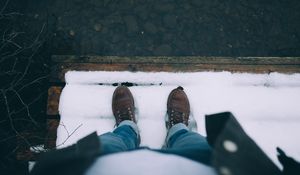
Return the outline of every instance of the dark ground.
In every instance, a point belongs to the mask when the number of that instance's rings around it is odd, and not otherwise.
[[[1,169],[11,170],[9,174],[23,173],[26,168],[26,164],[15,165],[14,157],[16,145],[15,138],[16,132],[37,130],[43,137],[43,130],[45,122],[44,118],[46,105],[47,79],[51,65],[50,58],[51,54],[73,54],[78,55],[87,54],[110,55],[183,55],[218,56],[300,56],[300,1],[296,0],[235,0],[222,1],[218,0],[176,0],[172,1],[162,0],[62,0],[0,0],[0,34],[1,38],[0,49],[0,97],[1,119],[1,145],[5,145],[7,149],[1,149]]]
[[[232,56],[300,56],[300,4],[298,0],[255,0],[251,1],[243,0],[234,1],[208,0],[190,0],[186,1],[178,0],[86,0],[75,0],[71,1],[65,0],[32,0],[24,1],[21,9],[27,18],[25,28],[31,32],[38,32],[44,22],[46,22],[50,40],[49,41],[51,53],[62,54],[89,54],[112,55],[177,55]]]

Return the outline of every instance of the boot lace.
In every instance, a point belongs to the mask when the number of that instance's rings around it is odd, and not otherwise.
[[[121,111],[121,110],[116,111],[117,115],[117,124],[118,124],[125,120],[129,120],[134,121],[134,118],[132,109],[129,107],[126,109]]]
[[[170,114],[169,119],[169,123],[170,127],[178,123],[183,123],[187,125],[187,122],[185,118],[187,114],[183,112],[171,110],[169,116]]]

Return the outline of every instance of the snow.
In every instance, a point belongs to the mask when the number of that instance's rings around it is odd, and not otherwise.
[[[255,74],[220,72],[173,73],[160,72],[158,73],[149,73],[139,72],[135,73],[127,72],[81,72],[71,71],[66,73],[65,78],[67,83],[61,94],[59,110],[61,117],[61,124],[58,129],[57,146],[64,147],[74,143],[79,139],[96,130],[98,134],[112,131],[114,127],[114,120],[111,108],[111,101],[113,92],[116,87],[110,85],[114,83],[127,82],[136,83],[141,86],[129,87],[134,97],[138,122],[141,134],[141,145],[153,148],[159,148],[163,145],[166,134],[166,130],[164,120],[166,113],[166,106],[167,98],[171,90],[179,86],[183,86],[189,98],[191,106],[191,114],[197,122],[199,134],[205,135],[204,115],[209,114],[226,111],[231,111],[242,125],[247,132],[276,164],[280,166],[276,156],[276,146],[280,146],[288,154],[299,160],[300,160],[300,142],[299,138],[300,128],[300,74],[281,74],[277,73],[265,74]]]

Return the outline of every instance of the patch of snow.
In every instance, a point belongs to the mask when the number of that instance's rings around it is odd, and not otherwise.
[[[189,98],[191,106],[191,113],[197,122],[198,128],[198,132],[203,135],[206,135],[205,130],[204,115],[209,114],[226,111],[231,111],[235,115],[246,131],[278,166],[279,164],[276,155],[276,146],[280,146],[288,154],[300,160],[300,140],[298,139],[300,131],[300,74],[281,74],[277,73],[265,74],[252,74],[242,73],[216,72],[178,73],[168,73],[164,72],[156,73],[149,73],[139,72],[135,73],[127,72],[81,72],[71,71],[66,73],[65,78],[67,83],[61,94],[59,110],[61,117],[61,124],[58,129],[58,133],[57,146],[64,147],[74,143],[79,139],[96,130],[100,134],[114,130],[114,118],[111,109],[111,103],[112,95],[116,87],[108,85],[115,83],[129,82],[141,85],[130,87],[135,100],[136,112],[141,133],[141,145],[153,148],[159,148],[163,145],[166,134],[166,130],[164,120],[166,113],[166,106],[167,98],[171,90],[179,86],[183,86]]]
[[[28,170],[30,173],[33,168],[36,162],[34,161],[29,161],[28,164]]]

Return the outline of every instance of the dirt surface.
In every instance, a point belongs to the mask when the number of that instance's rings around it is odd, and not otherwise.
[[[76,0],[72,1],[62,0],[40,0],[24,2],[25,14],[32,19],[28,29],[32,31],[39,30],[41,23],[47,21],[47,28],[51,37],[51,53],[60,54],[88,54],[111,55],[192,55],[215,56],[300,56],[300,4],[298,0],[291,0],[287,1],[277,0],[270,1],[264,0],[249,1],[245,0],[234,1],[208,0],[191,0],[187,1],[177,0],[96,0]]]

